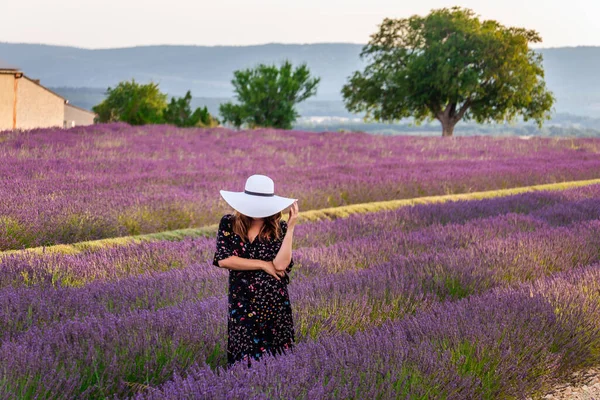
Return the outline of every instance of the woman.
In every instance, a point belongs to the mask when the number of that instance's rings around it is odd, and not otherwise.
[[[294,340],[294,332],[291,306],[287,289],[289,281],[288,274],[293,266],[292,253],[292,239],[298,213],[297,200],[274,195],[274,182],[265,175],[253,175],[247,179],[244,192],[220,191],[222,197],[235,210],[233,214],[225,214],[220,221],[213,264],[219,267],[229,269],[228,320],[228,342],[227,347],[228,367],[242,359],[250,368],[252,359],[257,360],[265,353],[276,355],[292,348]],[[281,219],[282,211],[289,207],[289,218],[287,223]]]

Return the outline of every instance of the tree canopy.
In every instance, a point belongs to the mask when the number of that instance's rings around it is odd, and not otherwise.
[[[181,127],[192,127],[196,126],[207,127],[212,127],[218,125],[219,122],[210,115],[206,106],[202,108],[197,108],[193,113],[190,105],[192,98],[191,92],[187,91],[186,96],[178,98],[173,97],[169,104],[163,112],[163,116],[164,122]]]
[[[232,83],[238,104],[230,102],[220,105],[220,113],[224,122],[229,123],[238,128],[245,124],[248,128],[262,127],[271,127],[283,129],[291,129],[294,122],[298,116],[295,105],[315,95],[320,78],[312,78],[306,63],[294,68],[290,62],[286,61],[282,66],[260,64],[257,68],[235,71]]]
[[[156,83],[141,84],[133,80],[120,82],[114,89],[109,87],[106,92],[107,97],[99,104],[91,108],[98,116],[98,122],[104,123],[120,121],[135,125],[167,123],[182,127],[210,127],[218,125],[219,121],[212,117],[208,111],[207,107],[198,108],[192,113],[190,103],[193,98],[189,90],[184,97],[176,98],[172,96],[170,104],[166,103],[167,95],[161,92]]]
[[[493,20],[481,21],[472,10],[455,7],[434,10],[427,16],[414,16],[403,19],[385,19],[360,54],[368,63],[364,70],[355,72],[341,91],[348,111],[365,114],[365,120],[392,122],[413,116],[417,123],[437,119],[442,125],[443,136],[452,136],[456,124],[462,119],[475,121],[479,123],[513,121],[520,115],[525,121],[534,120],[541,127],[545,119],[549,119],[555,96],[546,89],[541,55],[529,48],[529,44],[542,42],[538,32],[522,28],[506,27]]]
[[[98,116],[98,121],[102,123],[122,121],[134,125],[140,125],[161,122],[163,109],[167,106],[166,100],[167,96],[159,91],[157,83],[139,84],[133,79],[129,81],[120,82],[115,88],[108,88],[106,92],[107,97],[99,104],[91,108]]]

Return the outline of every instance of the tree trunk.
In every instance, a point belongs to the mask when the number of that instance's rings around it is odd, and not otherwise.
[[[445,137],[452,137],[457,122],[453,122],[453,118],[445,117],[445,116],[440,119],[440,121],[442,125],[442,136]]]

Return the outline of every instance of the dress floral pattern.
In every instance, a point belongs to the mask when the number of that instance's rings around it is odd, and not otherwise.
[[[294,339],[294,332],[291,306],[287,287],[290,273],[294,263],[292,259],[281,282],[262,270],[244,271],[229,270],[228,314],[228,337],[227,350],[228,366],[243,359],[250,368],[252,359],[257,360],[265,353],[280,354],[293,347]],[[213,264],[218,267],[218,261],[233,255],[244,258],[272,261],[278,253],[287,229],[287,221],[280,221],[283,236],[277,240],[266,240],[261,242],[257,236],[253,242],[244,242],[241,237],[233,232],[233,214],[226,214],[221,219],[217,235],[216,248]]]

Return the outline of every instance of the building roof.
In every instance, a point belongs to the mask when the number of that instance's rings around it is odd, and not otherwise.
[[[65,102],[65,106],[67,107],[71,107],[75,109],[79,110],[83,112],[86,112],[90,114],[96,115],[97,114],[92,111],[88,110],[74,105],[68,102],[70,101],[66,100]]]
[[[49,89],[41,84],[39,79],[32,79],[25,75],[23,75],[23,78],[27,80],[36,85],[42,89],[52,94],[53,95],[62,99],[66,102],[69,101],[59,94]]]
[[[0,60],[0,70],[16,71],[20,71],[20,68],[19,68],[8,63],[1,59]]]

